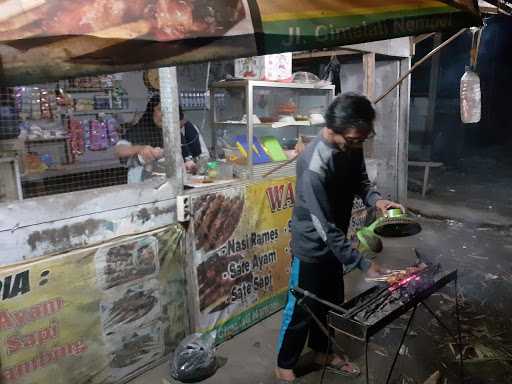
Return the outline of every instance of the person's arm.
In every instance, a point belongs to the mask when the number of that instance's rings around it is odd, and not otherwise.
[[[181,150],[184,163],[184,166],[187,173],[189,173],[193,174],[197,172],[197,166],[194,161],[192,154],[187,145],[182,145]],[[184,135],[182,135],[182,143],[184,139]]]
[[[114,149],[114,153],[117,158],[121,159],[125,159],[139,154],[143,147],[138,145],[133,145],[129,142],[125,140],[120,140],[116,145]]]
[[[158,148],[154,148],[148,145],[133,145],[126,140],[120,140],[116,145],[114,151],[115,156],[121,159],[126,159],[138,155],[142,156],[145,161],[153,161],[163,156],[162,150]]]
[[[304,187],[305,198],[311,217],[314,226],[321,238],[342,264],[347,265],[356,264],[357,267],[365,271],[370,267],[371,263],[362,257],[358,251],[352,247],[352,243],[340,229],[335,224],[324,183],[323,177],[316,172],[308,169],[304,173],[301,179]]]
[[[208,148],[200,131],[194,124],[193,125],[197,132],[201,148],[201,156],[204,156],[209,158],[209,152]]]

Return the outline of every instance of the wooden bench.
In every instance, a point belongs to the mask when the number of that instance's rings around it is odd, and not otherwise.
[[[424,167],[423,185],[422,188],[422,197],[425,197],[426,195],[427,190],[428,186],[428,180],[430,172],[430,168],[434,168],[443,166],[444,164],[440,162],[436,162],[416,161],[408,161],[408,166]]]

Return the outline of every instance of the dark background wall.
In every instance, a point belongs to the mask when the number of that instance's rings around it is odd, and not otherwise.
[[[441,51],[438,93],[433,135],[430,139],[434,152],[445,152],[443,156],[459,156],[469,151],[490,146],[510,144],[512,139],[512,17],[504,16],[495,16],[486,20],[486,26],[482,35],[479,54],[477,70],[480,74],[482,94],[482,121],[477,124],[464,125],[460,122],[459,101],[459,90],[460,80],[469,61],[469,52],[471,45],[471,35],[469,31]],[[412,76],[411,97],[428,97],[430,62],[417,69]],[[420,59],[433,48],[431,38],[417,45],[414,61]],[[445,34],[443,40],[450,36]],[[434,153],[434,157],[440,154]]]

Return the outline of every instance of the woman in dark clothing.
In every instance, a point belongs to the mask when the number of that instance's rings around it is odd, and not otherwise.
[[[118,142],[115,151],[117,157],[125,161],[129,169],[128,174],[128,183],[139,182],[144,180],[146,176],[144,172],[144,165],[153,163],[163,157],[163,147],[162,116],[159,95],[154,95],[149,101],[145,112],[137,124],[130,128],[126,133],[124,139]],[[193,124],[184,120],[183,112],[180,107],[180,120],[181,130],[182,152],[187,172],[196,172],[196,167],[193,160],[201,155],[206,148],[199,132]]]
[[[195,125],[185,119],[183,112],[180,107],[180,110],[181,144],[182,154],[187,172],[192,173],[197,173],[197,167],[195,160],[201,156],[208,157],[208,150],[204,141],[199,131]]]

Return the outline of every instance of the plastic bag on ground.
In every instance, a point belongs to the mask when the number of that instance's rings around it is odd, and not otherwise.
[[[204,334],[196,333],[190,335],[183,339],[176,349],[171,362],[171,376],[176,380],[186,383],[201,381],[213,375],[216,371],[218,367],[215,355],[215,345],[216,331]]]

